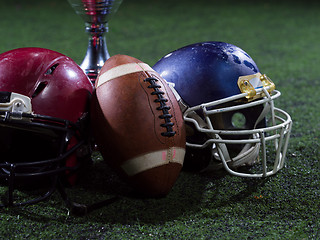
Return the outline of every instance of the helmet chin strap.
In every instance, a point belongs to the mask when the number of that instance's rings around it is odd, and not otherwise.
[[[229,167],[234,168],[241,166],[254,164],[259,154],[260,147],[260,143],[253,144],[251,143],[247,143],[236,157],[231,158],[228,150],[226,144],[222,143],[212,144],[212,155],[214,159],[219,161],[210,161],[210,164],[206,168],[202,170],[202,172],[216,170],[220,169],[224,166],[223,162],[224,160],[226,165],[227,163]],[[196,120],[198,124],[201,128],[205,128],[209,125],[195,112],[193,111],[189,113],[189,116]],[[255,126],[261,121],[268,112],[265,107],[263,111],[263,117],[261,113],[256,122]],[[218,139],[223,139],[217,134],[207,133],[211,138]],[[257,138],[258,136],[257,134],[252,137]],[[218,147],[222,154],[219,154]]]
[[[227,167],[234,168],[247,165],[253,165],[256,161],[258,158],[260,147],[260,143],[256,143],[256,144],[249,143],[245,144],[245,145],[238,155],[232,158],[231,158],[228,150],[225,143],[218,143],[217,146],[213,145],[212,150],[212,155],[214,159],[219,161],[211,161],[208,167],[202,171],[207,171],[220,169],[224,167],[225,164],[227,164]],[[221,155],[219,153],[218,148],[220,149]],[[220,139],[222,138],[218,136]],[[253,137],[256,138],[256,136]]]
[[[222,168],[226,164],[225,168],[228,167],[235,168],[246,165],[252,165],[258,160],[260,147],[261,143],[254,143],[256,144],[249,143],[245,144],[245,145],[238,155],[232,158],[231,158],[228,150],[226,144],[222,143],[218,143],[215,149],[213,145],[212,153],[213,157],[221,163],[215,164],[217,165],[210,168],[215,168],[219,166]],[[254,130],[260,121],[261,122],[266,116],[273,108],[272,107],[273,101],[269,102],[266,102],[264,107],[256,121],[254,125]],[[254,138],[258,138],[259,136],[257,133],[252,136]],[[222,138],[218,135],[214,136],[218,139]],[[272,111],[272,117],[274,120],[274,114]],[[266,97],[270,97],[269,93]],[[219,148],[219,152],[218,149],[216,149]]]

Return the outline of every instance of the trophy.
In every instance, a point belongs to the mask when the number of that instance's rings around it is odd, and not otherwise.
[[[86,31],[89,35],[88,45],[86,54],[80,66],[84,71],[92,82],[94,83],[99,72],[104,63],[110,56],[108,52],[105,35],[106,32],[108,32],[108,22],[115,12],[116,12],[122,1],[123,0],[68,0],[70,4],[73,8],[77,14],[81,16],[85,22],[85,27]]]

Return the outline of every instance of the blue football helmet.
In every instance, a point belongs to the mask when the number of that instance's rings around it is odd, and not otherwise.
[[[274,100],[280,96],[280,92],[276,90],[273,82],[265,74],[261,74],[256,64],[248,54],[237,46],[222,42],[203,42],[186,46],[169,53],[158,61],[153,67],[168,83],[175,92],[183,112],[187,130],[187,149],[184,167],[195,170],[204,170],[225,168],[231,174],[244,177],[266,177],[274,174],[284,166],[285,159],[292,123],[290,115],[278,108],[274,107]],[[242,166],[250,166],[261,160],[262,165],[255,164],[253,172],[242,171]]]

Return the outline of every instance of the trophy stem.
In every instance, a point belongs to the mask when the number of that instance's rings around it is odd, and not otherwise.
[[[86,31],[89,35],[88,45],[86,54],[80,66],[84,71],[93,83],[94,83],[100,70],[106,61],[110,56],[108,52],[105,35],[108,31],[108,22],[115,13],[119,7],[123,0],[68,0],[71,5],[77,14],[83,18],[86,27]]]
[[[105,34],[108,30],[107,24],[104,25],[86,24],[86,31],[89,35],[87,51],[83,61],[80,66],[84,71],[92,82],[94,83],[100,70],[104,64],[106,60],[110,57],[107,47]]]

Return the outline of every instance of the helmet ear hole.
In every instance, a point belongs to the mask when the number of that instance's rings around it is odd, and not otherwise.
[[[33,94],[32,93],[32,98],[33,98],[40,94],[44,89],[47,85],[49,83],[46,81],[42,82],[40,82],[37,86]]]
[[[48,69],[45,74],[48,75],[52,75],[54,71],[57,67],[59,64],[57,64],[59,63],[55,64]]]
[[[231,120],[233,127],[237,129],[245,129],[247,121],[245,115],[243,113],[237,112],[233,114]]]

